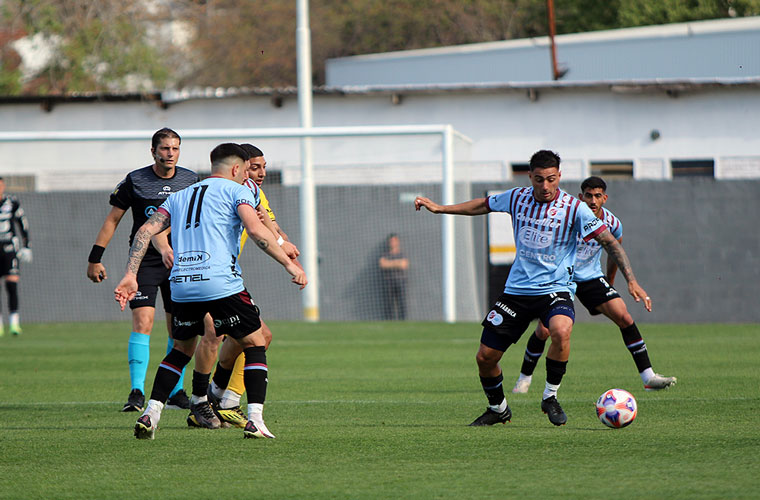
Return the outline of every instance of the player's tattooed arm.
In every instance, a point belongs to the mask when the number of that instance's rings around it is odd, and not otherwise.
[[[620,242],[613,236],[609,230],[606,229],[595,238],[598,243],[603,246],[608,255],[615,263],[627,282],[636,281],[630,262]]]
[[[163,213],[156,211],[142,227],[137,231],[132,245],[130,248],[127,267],[127,271],[136,274],[144,256],[150,244],[151,237],[170,227],[170,219]]]

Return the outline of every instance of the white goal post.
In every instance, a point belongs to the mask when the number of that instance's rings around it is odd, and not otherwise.
[[[471,140],[457,131],[449,124],[425,125],[357,126],[322,127],[188,129],[183,129],[181,135],[183,139],[259,139],[339,137],[420,136],[439,136],[441,141],[440,158],[443,204],[452,204],[462,200],[455,200],[454,145],[455,138],[471,145]],[[315,202],[315,185],[310,161],[302,161],[302,173],[299,191],[301,226],[301,260],[311,284],[306,287],[302,298],[303,318],[310,321],[319,321],[319,288],[317,234],[317,218]],[[83,130],[79,131],[30,131],[0,132],[0,143],[51,142],[105,141],[127,141],[150,139],[155,130]],[[442,278],[443,320],[450,323],[457,321],[456,306],[456,277],[454,216],[444,215],[442,219]]]

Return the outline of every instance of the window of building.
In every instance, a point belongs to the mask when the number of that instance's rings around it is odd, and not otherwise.
[[[714,159],[692,159],[688,160],[671,160],[672,177],[699,176],[703,176],[714,177]]]
[[[523,175],[528,175],[530,170],[529,167],[529,163],[512,163],[511,165],[514,178]]]
[[[592,176],[598,176],[607,179],[633,179],[633,161],[592,161],[590,164]]]

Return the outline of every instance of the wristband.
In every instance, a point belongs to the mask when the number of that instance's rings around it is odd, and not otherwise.
[[[279,236],[277,240],[278,245],[282,246],[284,242],[284,240],[282,236]]]
[[[89,263],[100,263],[103,254],[106,248],[98,245],[93,245],[92,249],[89,255],[88,260]]]

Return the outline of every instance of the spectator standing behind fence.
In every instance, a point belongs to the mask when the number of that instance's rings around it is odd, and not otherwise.
[[[382,279],[382,291],[385,302],[385,319],[394,320],[406,320],[406,291],[409,262],[402,251],[400,239],[397,234],[390,234],[386,239],[387,247],[378,262]]]

